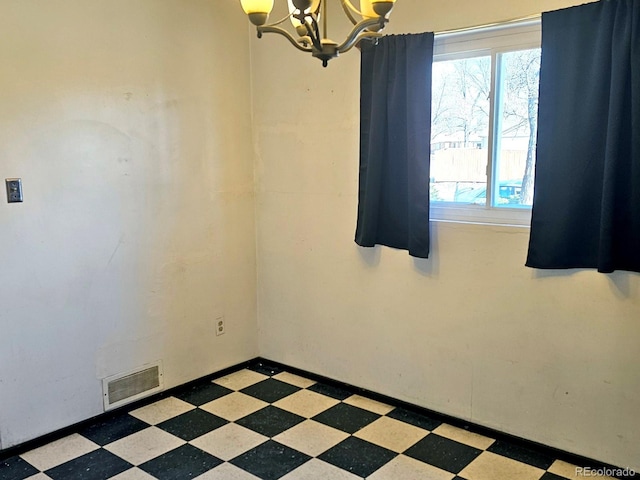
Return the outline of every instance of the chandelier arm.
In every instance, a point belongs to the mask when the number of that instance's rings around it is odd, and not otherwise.
[[[264,26],[270,26],[274,27],[279,25],[285,22],[291,18],[292,16],[292,14],[290,13],[283,18],[275,22]]]
[[[354,15],[361,16],[361,12],[354,7],[349,0],[341,0],[341,3],[344,11],[347,16],[351,22],[355,25],[359,22],[358,21]]]
[[[310,23],[305,21],[304,24],[306,28],[308,33],[308,37],[310,38],[313,45],[317,50],[322,50],[322,46],[320,33],[319,29],[318,24],[315,17],[309,16],[311,19]]]
[[[354,47],[358,45],[360,41],[366,38],[373,39],[381,38],[383,35],[378,32],[363,32],[357,36],[354,42],[349,45],[344,43],[338,47],[338,51],[340,54],[345,53],[352,49]]]
[[[296,39],[287,31],[279,27],[270,25],[256,27],[260,36],[263,33],[277,33],[285,37],[294,46],[298,49],[305,52],[313,52],[312,48],[303,46],[299,44],[297,39]]]
[[[372,27],[382,25],[383,27],[387,20],[380,16],[380,19],[374,19],[364,20],[358,23],[352,30],[343,43],[338,46],[338,51],[341,53],[345,52],[352,48],[359,39],[364,38],[380,37],[382,35],[377,32],[367,32],[361,33],[366,29]]]
[[[308,48],[308,44],[309,45],[313,43],[311,38],[308,36],[302,36],[298,38],[297,37],[297,42]]]

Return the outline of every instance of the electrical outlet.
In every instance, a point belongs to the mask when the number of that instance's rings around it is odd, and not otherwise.
[[[225,332],[225,322],[224,317],[218,317],[216,320],[216,335],[219,336],[224,334]]]
[[[23,202],[22,185],[20,178],[9,178],[5,179],[6,184],[7,198],[8,203],[16,203]]]

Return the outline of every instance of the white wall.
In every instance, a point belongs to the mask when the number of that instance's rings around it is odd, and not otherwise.
[[[258,284],[260,352],[263,356],[499,430],[599,460],[640,470],[640,415],[640,375],[636,366],[640,337],[640,275],[620,272],[607,276],[590,271],[540,272],[525,268],[528,229],[445,223],[432,223],[433,254],[428,261],[414,261],[405,253],[386,248],[360,249],[354,243],[358,181],[358,142],[359,54],[354,51],[332,61],[327,69],[289,46],[283,38],[268,35],[251,43],[254,84],[254,129],[257,154]],[[549,0],[533,2],[398,0],[390,25],[390,33],[434,31],[495,22],[580,3],[572,0]],[[333,16],[330,28],[341,20]]]
[[[248,359],[258,354],[504,431],[604,461],[639,469],[640,420],[637,414],[640,379],[636,366],[640,334],[640,277],[635,274],[600,275],[589,271],[538,272],[523,267],[528,237],[527,229],[433,223],[433,258],[421,262],[388,248],[360,249],[353,242],[357,204],[359,55],[355,51],[331,62],[327,69],[289,46],[283,38],[268,36],[251,42],[251,76],[247,22],[235,1],[201,0],[47,0],[4,0],[0,5],[0,178],[23,177],[26,202],[12,206],[1,200],[0,381],[0,448],[6,448],[102,412],[101,378],[159,359],[164,363],[167,388]],[[531,2],[399,0],[393,15],[389,33],[441,30],[508,19],[580,2],[565,0]],[[253,173],[254,149],[257,174],[259,349],[257,344]],[[224,313],[228,333],[215,338],[212,322]],[[252,146],[251,94],[254,111]]]
[[[25,203],[11,205],[0,199],[0,279],[0,448],[6,448],[103,412],[101,378],[162,359],[168,388],[257,356],[254,199],[248,25],[236,3],[207,0],[3,0],[0,4],[0,177],[22,177]],[[219,314],[226,317],[226,335],[215,337],[214,323]]]

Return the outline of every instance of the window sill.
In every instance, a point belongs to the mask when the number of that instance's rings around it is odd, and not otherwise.
[[[445,202],[432,202],[430,210],[430,219],[437,221],[461,223],[523,227],[529,228],[531,220],[531,208],[527,207],[515,207],[511,208],[507,207],[489,208],[483,206],[467,205],[462,205]]]

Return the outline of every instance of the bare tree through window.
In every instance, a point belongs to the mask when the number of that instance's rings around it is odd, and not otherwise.
[[[487,190],[492,184],[487,178],[487,164],[493,160],[489,158],[489,145],[493,142],[494,158],[493,206],[526,206],[532,204],[534,175],[540,57],[540,49],[528,49],[490,55],[434,62],[432,93],[432,175],[431,198],[436,201],[440,200],[485,205],[487,201]],[[494,136],[490,138],[491,109],[491,94],[494,94]],[[496,91],[492,93],[492,60],[496,62]]]

